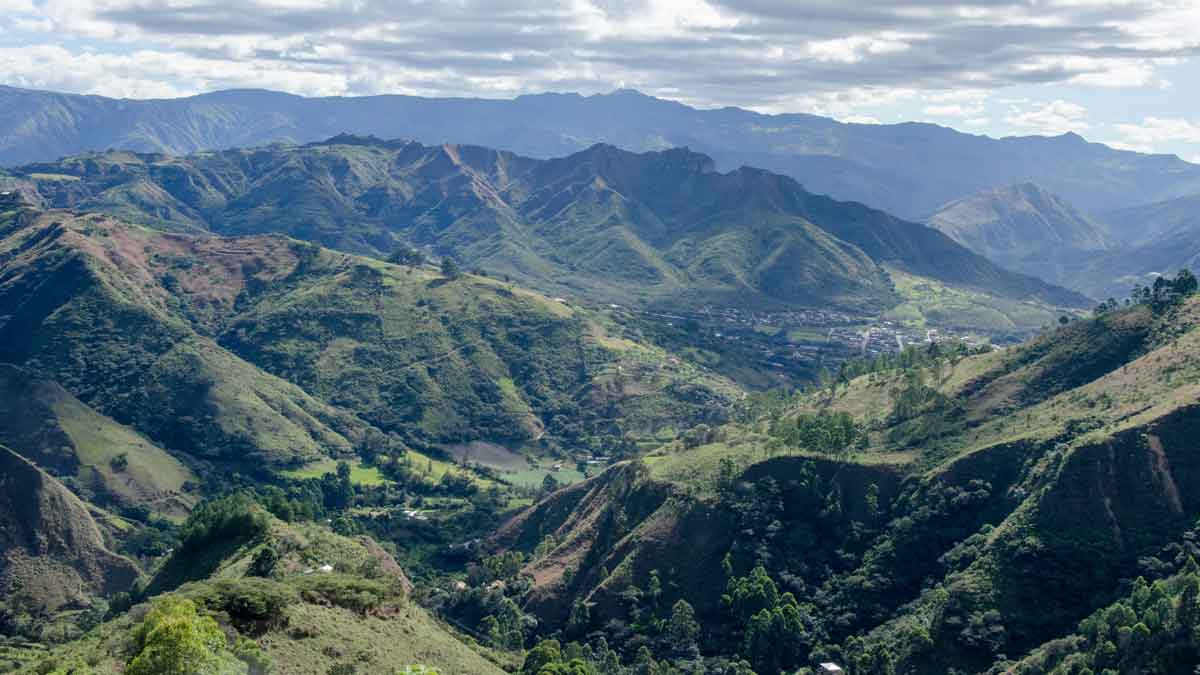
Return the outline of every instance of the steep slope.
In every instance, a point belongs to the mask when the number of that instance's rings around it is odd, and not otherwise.
[[[611,335],[585,311],[499,281],[468,274],[451,280],[425,267],[403,267],[328,251],[283,237],[198,238],[135,227],[98,215],[25,211],[9,219],[0,244],[0,360],[37,367],[85,403],[143,433],[162,446],[206,462],[243,463],[252,472],[352,453],[381,431],[422,447],[480,440],[542,452],[585,437],[621,444],[661,429],[727,419],[739,389],[730,382],[651,348]]]
[[[128,589],[140,573],[133,562],[110,551],[87,506],[59,482],[8,448],[0,445],[0,585],[5,605],[0,617],[6,623],[18,621],[23,613],[53,612],[68,606],[78,609],[92,607],[103,597]],[[4,625],[5,633],[13,626]]]
[[[337,666],[357,672],[392,673],[419,666],[449,675],[498,675],[505,672],[463,641],[409,598],[413,587],[394,559],[369,538],[341,536],[316,523],[285,523],[261,514],[252,516],[255,526],[249,536],[214,542],[215,557],[189,551],[190,561],[177,556],[168,562],[167,569],[191,565],[198,574],[187,583],[153,590],[141,603],[95,628],[85,637],[29,659],[22,672],[48,672],[76,663],[88,663],[88,671],[102,675],[122,673],[136,648],[137,629],[150,607],[181,598],[194,603],[201,615],[215,617],[239,654],[254,654],[256,663],[270,662],[269,672],[324,675]],[[261,552],[268,549],[279,553],[269,570],[255,565]],[[248,672],[236,667],[225,672]],[[330,571],[316,571],[327,564]]]
[[[1058,284],[1069,283],[1073,272],[1098,255],[1115,248],[1116,244],[1103,228],[1061,199],[1032,183],[1024,183],[978,193],[946,204],[926,220],[928,224],[970,249],[1010,269]]]
[[[185,240],[156,240],[163,246],[156,251],[154,233],[121,226],[102,217],[25,211],[9,217],[0,232],[0,360],[37,368],[95,410],[140,431],[159,444],[200,459],[275,464],[291,463],[351,451],[366,425],[310,396],[294,385],[265,373],[197,332],[172,295],[178,281],[169,271],[171,265],[184,265],[171,252]],[[213,283],[205,300],[232,303],[238,291]],[[285,241],[259,251],[284,264],[289,259]],[[209,268],[204,278],[231,281],[217,268]]]
[[[1146,204],[1105,213],[1100,217],[1114,236],[1134,247],[1144,246],[1164,237],[1190,229],[1200,229],[1200,192],[1169,200]]]
[[[1193,451],[1200,415],[1200,301],[1195,295],[1178,304],[1156,308],[1144,304],[1073,323],[1021,347],[961,359],[909,354],[909,367],[881,367],[842,386],[802,398],[798,410],[777,409],[757,424],[706,431],[645,457],[644,467],[626,465],[556,493],[510,521],[491,542],[497,549],[537,551],[525,570],[536,580],[527,607],[575,637],[601,629],[611,644],[625,644],[631,632],[669,649],[669,638],[655,623],[678,598],[688,600],[703,627],[697,641],[704,656],[739,655],[768,673],[837,660],[859,672],[892,672],[878,664],[891,661],[897,673],[1004,672],[1010,661],[1035,649],[1039,659],[1061,656],[1080,621],[1128,593],[1134,576],[1167,577],[1185,564],[1200,511],[1200,465]],[[831,459],[795,442],[789,432],[829,413],[846,413],[859,435]],[[792,610],[762,598],[794,593],[797,627],[788,643],[769,638],[772,612]]]
[[[16,171],[51,206],[100,210],[166,229],[202,229],[223,234],[279,232],[349,251],[386,254],[403,241],[513,277],[542,290],[609,302],[670,305],[734,304],[781,308],[827,304],[878,309],[897,302],[882,265],[1011,298],[1033,298],[1066,306],[1083,302],[1074,294],[1004,270],[931,229],[862,206],[813,195],[789,178],[750,168],[719,174],[708,157],[682,149],[638,155],[600,144],[565,158],[541,161],[471,146],[426,147],[416,143],[343,136],[301,147],[275,147],[179,157],[109,153],[70,158],[54,164],[28,166]]]
[[[1125,241],[1127,245],[1119,251],[1092,260],[1075,274],[1068,285],[1086,290],[1095,297],[1121,296],[1136,284],[1151,285],[1157,276],[1173,274],[1183,268],[1195,268],[1200,260],[1200,216],[1196,216],[1200,203],[1200,196],[1193,195],[1181,198],[1113,212],[1102,216],[1114,236]]]
[[[765,115],[736,108],[703,110],[625,90],[600,95],[542,94],[507,100],[435,99],[401,96],[306,98],[268,91],[226,91],[179,99],[143,101],[49,93],[0,87],[0,126],[10,130],[0,142],[0,163],[8,165],[51,160],[85,151],[113,148],[179,154],[277,142],[310,142],[343,132],[410,138],[428,144],[471,143],[543,158],[568,154],[602,141],[638,152],[685,145],[712,156],[723,170],[747,164],[790,175],[812,191],[863,202],[910,219],[923,217],[949,201],[995,186],[1033,180],[1092,214],[1193,193],[1200,189],[1200,169],[1173,156],[1137,154],[1084,141],[1080,136],[987,138],[929,124],[844,124],[828,118],[803,114]],[[913,157],[920,157],[920,171],[913,171]]]
[[[177,459],[134,431],[94,411],[58,385],[38,377],[29,371],[6,364],[0,364],[0,442],[57,476],[73,476],[79,488],[88,492],[91,502],[101,504],[111,500],[120,505],[141,505],[159,513],[182,515],[195,499],[186,493],[185,484],[197,484],[197,476]]]

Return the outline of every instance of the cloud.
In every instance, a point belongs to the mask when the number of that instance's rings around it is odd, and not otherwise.
[[[928,106],[923,109],[924,114],[935,117],[945,117],[968,118],[976,117],[982,113],[984,108],[981,104],[945,104],[941,105]]]
[[[413,93],[431,95],[509,95],[550,89],[595,92],[628,85],[652,93],[680,92],[686,103],[777,109],[801,90],[815,99],[856,91],[987,91],[1016,84],[1058,82],[1090,86],[1144,86],[1161,81],[1159,70],[1167,60],[1188,58],[1200,52],[1198,3],[1187,0],[1124,0],[1118,3],[1071,0],[899,0],[857,4],[827,0],[353,0],[14,0],[5,17],[26,34],[27,46],[58,46],[71,52],[67,63],[36,64],[16,53],[0,54],[0,78],[12,83],[45,82],[56,88],[108,94],[112,76],[91,81],[70,71],[71,60],[121,62],[121,91],[198,92],[226,82],[231,86],[258,86],[277,81],[302,94]],[[158,54],[173,55],[180,63],[164,62]],[[931,101],[947,106],[965,101]]]
[[[1003,119],[1006,123],[1019,130],[1047,135],[1057,135],[1069,132],[1082,132],[1091,126],[1086,122],[1087,110],[1082,106],[1061,100],[1056,100],[1030,110],[1015,110]]]
[[[1151,148],[1158,144],[1165,142],[1200,144],[1200,121],[1193,122],[1182,118],[1171,118],[1145,117],[1140,124],[1122,123],[1113,125],[1120,135],[1122,142],[1138,147]]]
[[[979,132],[1057,134],[1066,131],[1102,131],[1122,146],[1192,153],[1189,127],[1174,124],[1178,109],[1116,127],[1104,107],[1126,90],[1168,87],[1167,73],[1185,83],[1177,65],[1200,58],[1200,0],[894,0],[854,3],[843,0],[292,0],[8,0],[0,27],[0,83],[120,97],[168,97],[236,87],[279,89],[305,95],[362,95],[384,93],[505,97],[540,91],[604,92],[627,87],[701,107],[734,105],[768,113],[804,111],[850,121],[896,121],[915,115]],[[1087,100],[1094,121],[1082,107],[1057,98]],[[1098,99],[1077,97],[1079,89],[1089,89]],[[1038,94],[1039,84],[1055,88],[1053,95]]]

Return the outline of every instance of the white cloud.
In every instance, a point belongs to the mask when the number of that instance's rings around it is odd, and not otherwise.
[[[1122,123],[1114,125],[1121,137],[1122,141],[1136,146],[1149,148],[1164,142],[1200,144],[1200,121],[1194,122],[1181,118],[1171,118],[1145,117],[1140,124]]]
[[[548,89],[609,90],[619,83],[652,91],[678,90],[697,104],[772,107],[794,90],[820,95],[861,89],[937,91],[930,106],[978,101],[978,93],[1016,84],[1059,82],[1088,86],[1144,86],[1163,82],[1157,68],[1200,48],[1200,3],[1195,0],[1122,0],[1118,2],[998,0],[994,2],[909,0],[854,4],[831,0],[789,3],[754,0],[163,0],[9,0],[5,20],[34,35],[27,47],[100,41],[106,51],[171,53],[205,62],[224,79],[258,87],[265,79],[301,82],[308,91],[359,93],[405,91],[432,94],[517,93]],[[127,70],[128,90],[199,91],[211,79],[168,66],[164,72]],[[0,80],[15,82],[49,77],[38,69],[0,70]],[[958,99],[951,93],[964,88],[971,92]]]
[[[752,106],[757,112],[770,113],[790,112],[799,110],[847,121],[854,116],[863,119],[868,117],[877,118],[879,116],[867,111],[890,107],[914,98],[919,94],[915,89],[906,88],[868,87],[870,88],[854,88],[841,91],[790,95],[777,98],[768,105]]]
[[[953,104],[928,106],[923,109],[924,114],[936,117],[946,117],[969,118],[977,116],[983,112],[983,106],[978,104],[971,105]]]
[[[818,61],[848,64],[858,63],[872,56],[892,54],[907,51],[912,47],[909,41],[913,37],[893,34],[886,34],[877,36],[856,35],[837,39],[812,41],[805,45],[805,53]]]
[[[1031,110],[1015,110],[1003,120],[1013,127],[1024,131],[1047,135],[1057,135],[1072,131],[1079,132],[1087,129],[1091,126],[1086,122],[1087,110],[1082,106],[1061,100],[1056,100]]]
[[[981,132],[1059,133],[1097,128],[1082,107],[1065,101],[1034,101],[1038,84],[1086,89],[1167,87],[1165,74],[1200,56],[1200,0],[899,0],[853,3],[835,0],[385,0],[0,0],[6,14],[0,32],[0,83],[115,96],[175,96],[228,87],[264,87],[311,95],[405,94],[503,96],[549,90],[591,93],[628,86],[702,107],[736,105],[764,112],[809,112],[852,121],[899,120],[902,111]],[[1121,128],[1103,128],[1125,146],[1189,152],[1187,128],[1169,125],[1174,112]],[[1106,106],[1083,97],[1100,119]],[[1067,100],[1077,95],[1072,91],[1054,94]]]

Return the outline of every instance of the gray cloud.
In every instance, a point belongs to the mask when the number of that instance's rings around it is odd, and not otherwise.
[[[624,85],[656,92],[685,91],[689,103],[769,107],[799,92],[834,94],[856,88],[924,89],[983,88],[1095,78],[1119,67],[1132,84],[1145,84],[1162,60],[1195,57],[1200,41],[1187,19],[1200,20],[1196,2],[1089,3],[1048,0],[878,0],[866,4],[835,0],[463,0],[339,0],[332,2],[261,0],[36,0],[28,18],[50,22],[45,36],[68,36],[104,41],[108,48],[184,55],[196,63],[171,66],[182,72],[146,72],[147,79],[183,90],[241,78],[249,85],[291,80],[297,92],[318,94],[399,91],[427,94],[512,94],[535,90],[573,88],[596,92]],[[204,61],[219,75],[195,78]],[[275,71],[255,79],[257,70]]]

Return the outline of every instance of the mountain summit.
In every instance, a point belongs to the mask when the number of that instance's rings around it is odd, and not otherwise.
[[[761,167],[793,177],[812,191],[865,203],[909,219],[922,218],[948,202],[995,186],[1033,180],[1091,214],[1162,200],[1200,191],[1200,167],[1173,156],[1139,154],[1088,142],[1076,135],[993,138],[967,134],[934,124],[848,124],[810,114],[765,115],[738,108],[702,110],[628,90],[590,96],[574,94],[536,94],[508,100],[395,96],[309,98],[261,90],[220,91],[187,98],[156,100],[113,99],[0,87],[0,166],[50,160],[86,151],[113,149],[179,154],[282,142],[301,143],[320,140],[345,131],[388,138],[407,137],[426,144],[469,143],[541,158],[566,155],[602,142],[639,152],[685,145],[710,156],[723,171],[745,165]]]
[[[107,152],[23,167],[12,172],[48,206],[102,211],[159,228],[232,235],[278,233],[353,252],[385,255],[404,244],[520,280],[544,291],[601,301],[655,305],[731,305],[762,308],[791,308],[827,304],[872,309],[894,306],[897,296],[884,267],[1002,296],[1075,306],[1084,302],[1080,296],[1004,270],[933,229],[864,206],[812,194],[790,177],[746,167],[722,174],[709,156],[682,148],[637,154],[602,143],[562,158],[539,160],[477,146],[440,145],[343,135],[317,143],[177,156]]]
[[[1068,282],[1071,270],[1083,265],[1089,257],[1115,248],[1116,243],[1102,227],[1062,199],[1034,183],[1023,183],[981,192],[945,205],[928,219],[928,223],[970,249],[1010,269],[1058,283]]]

